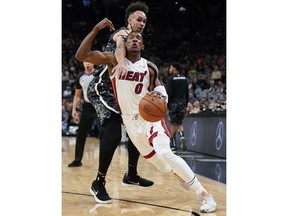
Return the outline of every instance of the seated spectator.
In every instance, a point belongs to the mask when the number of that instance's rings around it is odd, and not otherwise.
[[[191,114],[191,112],[193,108],[193,104],[190,102],[188,102],[186,109],[187,114]]]
[[[226,100],[225,96],[221,91],[221,89],[218,89],[218,91],[216,93],[215,99],[218,101],[225,101]]]
[[[208,109],[212,111],[213,112],[217,109],[218,105],[217,101],[212,97],[211,97],[209,101],[209,104]]]
[[[201,112],[200,105],[200,104],[199,100],[195,100],[191,105],[190,101],[188,104],[189,110],[189,114],[196,113],[197,113]]]
[[[196,86],[196,87],[194,91],[194,93],[197,99],[200,99],[201,98],[202,90],[201,86],[197,85]]]
[[[208,96],[208,89],[206,89],[202,90],[202,91],[199,98],[207,98]]]
[[[197,100],[197,98],[195,97],[193,89],[189,89],[189,101],[192,105],[193,101]]]
[[[217,64],[216,66],[215,64],[214,69],[212,72],[211,76],[211,80],[214,80],[215,83],[219,81],[221,81],[222,77],[222,74],[220,70],[219,71]]]
[[[213,82],[215,81],[211,79],[209,83],[209,86],[208,91],[211,92],[213,91],[215,82]]]
[[[221,103],[221,107],[223,111],[226,111],[226,101],[222,101]]]
[[[72,91],[70,86],[66,86],[66,88],[63,93],[63,98],[65,99],[69,99],[69,100],[73,98]]]
[[[75,78],[73,74],[70,74],[69,77],[68,84],[72,90],[73,88],[74,90],[75,84]]]
[[[209,111],[209,100],[208,102],[207,98],[201,98],[200,101],[200,110],[203,111]]]
[[[205,75],[201,73],[199,73],[197,77],[197,80],[196,85],[199,85],[203,91],[203,89],[208,89],[209,87],[209,86],[206,80],[206,75]]]

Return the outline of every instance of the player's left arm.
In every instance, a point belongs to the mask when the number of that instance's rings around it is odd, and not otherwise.
[[[127,72],[126,66],[125,65],[125,61],[126,51],[125,42],[123,36],[124,35],[119,35],[116,41],[116,44],[115,57],[117,60],[118,64],[113,68],[112,73],[115,73],[118,69],[119,76],[124,76]]]
[[[110,59],[108,58],[107,58],[106,54],[100,52],[99,50],[91,51],[91,47],[94,40],[101,30],[107,27],[111,30],[109,31],[115,30],[113,24],[108,18],[104,18],[104,19],[97,23],[91,31],[84,39],[81,43],[75,55],[75,58],[80,61],[86,61],[97,65],[100,64],[104,64],[109,63]],[[112,54],[108,54],[108,56],[110,55]]]
[[[168,96],[165,88],[161,83],[158,77],[158,75],[159,71],[157,66],[151,62],[147,60],[148,66],[150,77],[150,86],[149,90],[152,90],[151,94],[156,93],[160,94],[166,102],[167,104],[168,102]]]

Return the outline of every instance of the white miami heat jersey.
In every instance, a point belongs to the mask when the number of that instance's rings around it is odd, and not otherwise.
[[[127,70],[126,75],[120,78],[117,72],[113,74],[110,78],[111,78],[114,91],[117,101],[121,111],[122,115],[133,115],[139,113],[138,109],[138,105],[143,96],[145,96],[148,91],[148,88],[150,84],[150,77],[147,63],[147,59],[142,58],[138,61],[134,63],[125,58],[125,62]]]

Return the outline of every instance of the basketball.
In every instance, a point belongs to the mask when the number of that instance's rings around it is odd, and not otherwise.
[[[150,122],[155,122],[160,120],[164,118],[166,114],[167,110],[167,106],[166,102],[162,99],[160,95],[156,95],[152,94],[150,95],[146,94],[141,100],[139,104],[139,112],[142,118],[147,121]]]

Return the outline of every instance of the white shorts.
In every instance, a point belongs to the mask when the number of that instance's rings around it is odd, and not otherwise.
[[[169,132],[166,126],[164,119],[160,121],[154,123],[145,121],[139,114],[134,114],[136,115],[126,116],[122,115],[123,122],[126,130],[131,140],[138,150],[143,157],[147,159],[154,155],[151,155],[154,150],[160,155],[167,152],[171,152],[170,145],[170,137]]]

